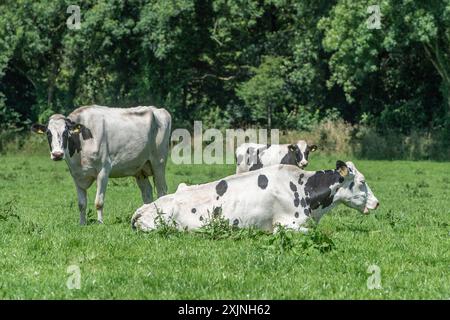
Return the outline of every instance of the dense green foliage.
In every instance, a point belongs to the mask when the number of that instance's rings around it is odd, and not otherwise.
[[[449,238],[449,163],[421,162],[355,161],[382,205],[373,215],[365,216],[342,205],[327,214],[309,236],[284,232],[273,236],[250,230],[229,230],[217,223],[197,233],[173,232],[169,226],[146,235],[131,230],[130,216],[141,203],[140,192],[132,178],[110,180],[106,197],[104,226],[95,223],[94,186],[89,193],[90,224],[83,227],[78,226],[78,211],[75,189],[66,164],[52,162],[48,156],[28,156],[0,156],[0,163],[0,298],[90,298],[219,299],[324,299],[329,298],[448,299],[450,291],[449,266],[450,261]],[[215,180],[234,172],[234,166],[175,166],[169,162],[168,173],[169,192],[173,192],[180,182],[199,183]],[[70,290],[65,286],[72,273],[66,269],[73,264],[80,267],[82,288]],[[367,282],[371,275],[367,270],[371,264],[380,267],[381,289],[368,290]],[[315,154],[309,169],[333,168],[336,157],[320,158]]]
[[[128,1],[90,0],[81,2],[81,30],[71,30],[67,26],[69,0],[5,0],[0,3],[0,132],[16,127],[23,128],[31,121],[45,121],[52,112],[68,113],[78,106],[96,103],[111,106],[156,105],[165,107],[174,114],[175,126],[191,127],[194,119],[202,119],[211,126],[266,126],[269,110],[273,127],[292,130],[304,130],[331,112],[349,122],[367,125],[381,132],[388,130],[408,134],[413,130],[433,131],[448,128],[450,111],[450,0],[415,1],[411,0],[380,0],[381,29],[368,28],[367,22],[371,14],[367,9],[373,2],[365,0],[235,0],[132,0]]]

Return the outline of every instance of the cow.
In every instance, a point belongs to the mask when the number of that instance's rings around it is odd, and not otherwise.
[[[181,184],[175,193],[162,197],[150,204],[146,204],[135,211],[131,222],[134,229],[148,231],[157,228],[161,221],[172,222],[180,229],[194,230],[202,227],[219,214],[233,226],[240,227],[252,227],[271,232],[276,231],[279,226],[303,232],[308,232],[305,223],[311,219],[318,223],[324,214],[340,203],[366,214],[378,207],[379,203],[363,176],[352,162],[345,162],[338,160],[335,170],[305,171],[294,165],[276,165],[245,173],[232,175],[214,182],[204,184],[189,186]]]
[[[50,117],[47,125],[33,124],[31,130],[39,134],[47,134],[50,151],[50,159],[56,161],[65,160],[75,183],[77,191],[81,225],[86,224],[87,190],[96,180],[97,188],[95,203],[98,223],[103,223],[103,210],[108,179],[121,177],[134,176],[140,191],[144,203],[152,203],[152,187],[147,177],[153,176],[159,198],[168,192],[165,177],[165,169],[169,146],[171,126],[171,116],[165,109],[148,106],[143,106],[131,108],[111,108],[103,106],[93,105],[78,108],[66,117],[60,114],[55,114]]]
[[[309,153],[317,150],[317,145],[308,145],[306,141],[300,140],[293,144],[272,145],[268,144],[245,143],[239,146],[236,150],[236,162],[237,164],[236,173],[242,173],[260,169],[269,166],[279,164],[286,164],[295,165],[303,169],[308,165],[308,161]]]

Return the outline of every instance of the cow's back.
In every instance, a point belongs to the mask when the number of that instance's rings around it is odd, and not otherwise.
[[[170,132],[170,115],[168,120],[163,116],[167,111],[153,107],[144,106],[131,108],[112,108],[94,105],[78,108],[67,117],[75,122],[83,125],[91,131],[93,139],[83,141],[82,147],[85,155],[93,161],[101,164],[109,161],[112,168],[111,172],[111,176],[125,176],[132,175],[149,160],[149,154],[157,152],[157,145],[162,140],[159,133],[161,125],[163,126],[163,131],[166,132],[168,127]]]

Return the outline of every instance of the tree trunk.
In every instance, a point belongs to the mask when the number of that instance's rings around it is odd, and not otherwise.
[[[271,138],[272,120],[272,107],[270,103],[269,103],[267,107],[267,125],[268,137]]]

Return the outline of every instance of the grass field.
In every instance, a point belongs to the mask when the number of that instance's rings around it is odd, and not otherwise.
[[[133,231],[130,226],[130,217],[141,202],[139,191],[132,178],[110,180],[106,197],[104,226],[96,224],[93,204],[95,187],[89,191],[90,224],[80,228],[75,188],[65,162],[51,162],[47,156],[0,156],[0,298],[19,299],[93,298],[210,299],[340,299],[344,298],[371,299],[450,299],[450,163],[390,161],[354,161],[381,202],[376,214],[365,216],[342,205],[329,213],[309,236],[285,232],[275,236],[249,231],[186,233],[167,230],[146,234]],[[180,182],[200,183],[214,180],[234,172],[234,166],[168,166],[168,182],[171,193]],[[71,273],[66,270],[72,265],[78,266],[81,272],[81,288],[69,290],[66,285]],[[367,270],[373,264],[380,268],[381,289],[368,290],[367,281],[373,277]],[[309,170],[332,168],[337,160],[314,155]]]

